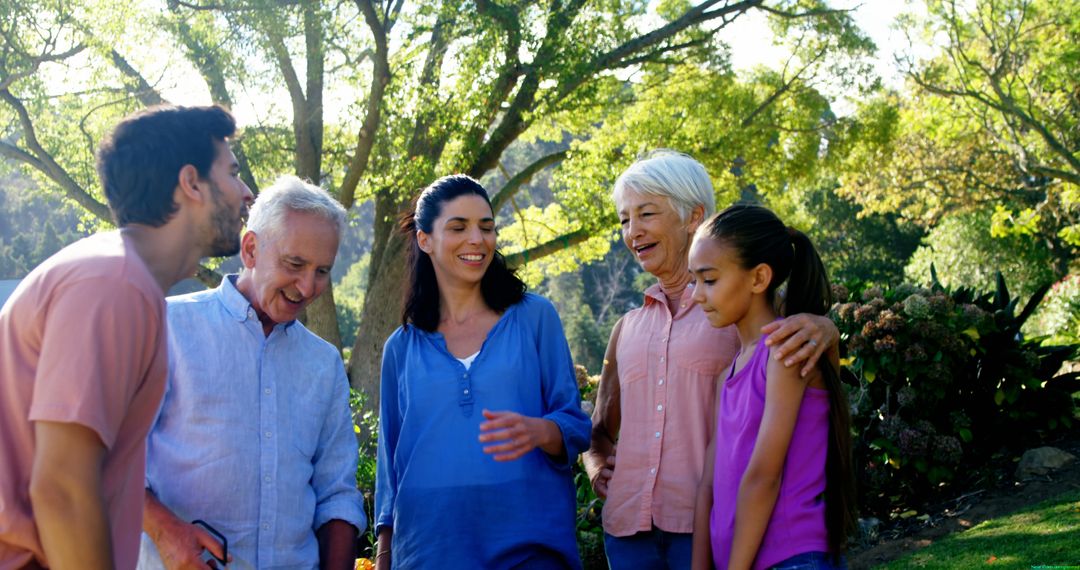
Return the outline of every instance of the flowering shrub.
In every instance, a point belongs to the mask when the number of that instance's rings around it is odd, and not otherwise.
[[[1073,415],[1071,392],[1077,389],[1075,377],[1052,379],[1060,364],[1076,347],[1046,348],[1024,338],[1019,329],[1041,297],[1041,293],[1019,314],[1001,279],[996,294],[979,295],[965,288],[950,292],[938,286],[928,289],[905,284],[890,288],[870,287],[856,293],[837,286],[832,316],[839,328],[847,357],[843,362],[848,368],[856,453],[863,507],[878,514],[951,481],[962,464],[966,466],[1020,436],[1029,439],[1050,430],[1071,426]]]

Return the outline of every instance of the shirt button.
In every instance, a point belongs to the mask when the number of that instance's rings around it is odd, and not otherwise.
[[[654,438],[659,438],[661,434],[661,432],[660,431],[656,431],[654,435],[656,437]]]
[[[268,431],[264,433],[265,437],[268,439],[272,437],[272,433],[269,431]]]
[[[658,381],[658,385],[663,385],[664,383],[664,379],[662,378],[661,377]]]
[[[271,389],[269,388],[264,389],[264,395],[270,395],[271,393]]]
[[[659,361],[662,363],[665,361],[665,357],[660,357]]]
[[[656,409],[658,410],[656,411],[661,411],[663,410],[663,406],[662,404],[658,404]]]
[[[270,526],[268,523],[264,523],[263,522],[262,527],[264,530],[269,530]]]
[[[654,474],[656,473],[656,469],[655,467],[650,469],[650,474]]]
[[[463,374],[463,378],[468,378],[469,375],[468,372],[466,372]]]
[[[463,392],[463,394],[468,395],[470,391],[468,390],[470,389],[464,389]]]
[[[267,483],[270,483],[271,481],[271,477],[268,475],[264,477],[264,481]]]
[[[681,308],[685,308],[686,306],[685,302],[684,304],[683,302],[680,306]]]

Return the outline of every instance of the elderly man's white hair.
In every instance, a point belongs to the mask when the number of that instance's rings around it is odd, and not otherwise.
[[[699,205],[704,208],[704,218],[712,215],[715,210],[715,198],[712,182],[703,165],[686,154],[669,149],[656,149],[644,155],[623,172],[616,181],[612,193],[613,200],[618,207],[625,191],[629,190],[642,194],[667,197],[682,221],[686,221],[694,208]]]
[[[321,217],[336,227],[339,236],[343,235],[346,224],[346,209],[323,189],[294,176],[285,175],[278,178],[273,185],[261,191],[251,208],[247,227],[257,235],[264,236],[273,235],[283,225],[286,214],[290,212],[310,213]]]

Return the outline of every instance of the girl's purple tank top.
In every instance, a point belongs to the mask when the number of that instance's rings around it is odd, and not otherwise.
[[[828,552],[824,497],[826,479],[825,473],[829,428],[829,403],[827,390],[806,387],[784,466],[778,498],[753,566],[754,570],[766,568],[800,553],[815,551]],[[754,448],[764,410],[769,347],[765,346],[763,335],[746,365],[724,382],[717,421],[717,439],[710,530],[713,558],[717,568],[726,569],[731,551],[739,487]]]

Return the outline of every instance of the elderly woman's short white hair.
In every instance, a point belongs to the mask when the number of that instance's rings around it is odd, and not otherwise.
[[[704,218],[712,215],[715,210],[715,198],[712,182],[703,165],[686,154],[668,149],[658,149],[648,153],[640,158],[622,173],[616,181],[612,193],[613,200],[618,208],[625,191],[629,190],[642,194],[667,197],[682,221],[686,221],[695,207],[700,206],[704,207]]]
[[[290,212],[310,213],[323,218],[329,223],[334,225],[339,236],[343,234],[346,224],[346,209],[323,189],[294,176],[285,175],[280,177],[269,187],[261,191],[251,208],[247,227],[257,235],[265,236],[272,235],[283,226],[286,214]]]

